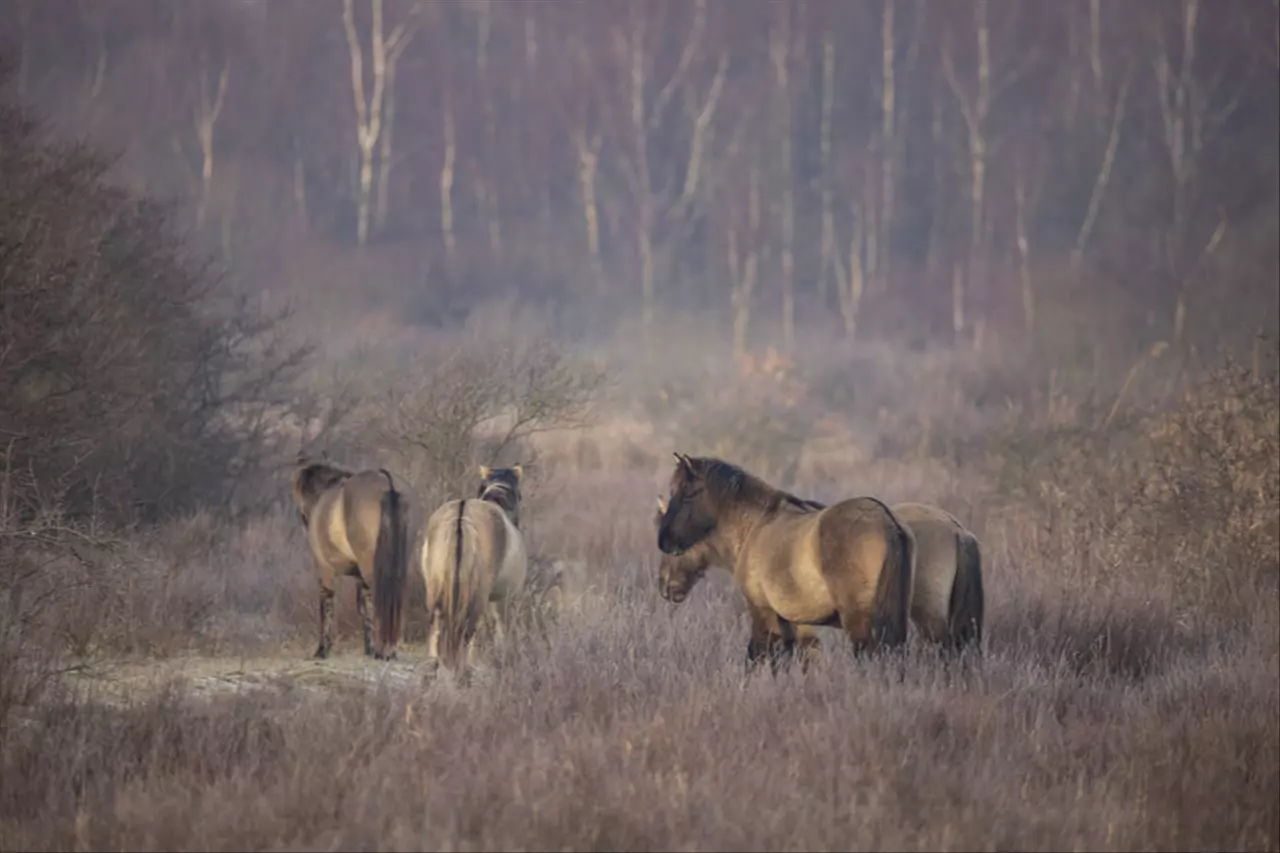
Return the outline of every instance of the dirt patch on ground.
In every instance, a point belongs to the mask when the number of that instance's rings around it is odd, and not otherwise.
[[[184,655],[161,659],[105,661],[81,664],[69,674],[68,682],[86,698],[111,704],[125,704],[175,687],[196,695],[213,696],[250,690],[286,691],[299,689],[323,691],[369,690],[384,686],[401,689],[421,688],[429,684],[425,647],[401,645],[395,661],[378,661],[356,652],[339,652],[325,660],[316,660],[302,650],[285,649],[273,654],[224,656]],[[473,667],[473,680],[483,683],[490,675],[490,668],[482,660]],[[434,683],[451,682],[449,674],[441,668]]]

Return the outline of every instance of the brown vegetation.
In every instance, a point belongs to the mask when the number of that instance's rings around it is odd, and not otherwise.
[[[1006,17],[1000,4],[547,4],[387,6],[381,87],[352,125],[353,45],[376,44],[370,6],[329,3],[182,4],[18,3],[2,23],[17,46],[13,85],[128,147],[114,172],[94,150],[50,141],[25,113],[0,112],[0,849],[1280,849],[1280,409],[1274,348],[1276,259],[1274,4],[1174,2],[1023,5]],[[728,459],[797,495],[828,502],[859,494],[937,504],[982,540],[986,622],[982,665],[949,669],[918,642],[900,660],[856,661],[832,633],[812,670],[743,680],[742,601],[723,578],[708,578],[678,610],[659,599],[652,508],[676,451]],[[476,465],[523,463],[521,525],[530,555],[529,587],[506,644],[480,648],[486,676],[470,687],[422,681],[424,591],[412,571],[399,662],[364,660],[353,588],[339,588],[336,659],[310,662],[316,623],[315,573],[287,489],[298,445],[353,466],[390,469],[410,501],[414,561],[423,520],[440,501],[474,491]],[[194,202],[158,206],[158,188]],[[189,247],[216,244],[216,266]]]

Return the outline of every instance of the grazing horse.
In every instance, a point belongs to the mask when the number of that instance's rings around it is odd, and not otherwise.
[[[509,603],[524,588],[527,572],[527,556],[519,524],[521,465],[506,468],[480,467],[481,483],[476,498],[447,501],[429,517],[421,554],[421,568],[427,592],[426,604],[429,621],[429,654],[433,670],[441,659],[455,676],[466,674],[470,645],[486,607],[493,620],[495,639],[503,636]]]
[[[362,621],[365,654],[380,659],[394,659],[399,636],[408,561],[406,499],[396,488],[391,474],[384,469],[353,472],[325,462],[313,462],[299,453],[292,477],[292,491],[320,581],[320,641],[314,657],[327,658],[333,645],[334,601],[336,579],[345,574],[357,579],[357,605]],[[371,588],[373,600],[372,612],[368,602]],[[377,647],[373,644],[376,627]]]
[[[899,503],[890,508],[913,533],[916,545],[916,559],[910,617],[922,634],[948,652],[959,652],[971,647],[980,655],[984,612],[980,548],[976,537],[951,515],[938,507],[916,503]],[[731,561],[718,554],[705,540],[679,556],[663,554],[660,560],[658,584],[661,597],[674,604],[681,604],[703,576],[708,568],[732,566]],[[817,648],[817,638],[809,626],[797,626],[797,643],[804,652],[803,662],[806,669]],[[654,522],[656,530],[667,507],[665,499],[659,496]],[[810,502],[816,511],[825,505]]]
[[[801,626],[841,627],[857,652],[901,646],[907,635],[915,545],[913,534],[882,501],[869,497],[855,497],[824,508],[771,486],[733,464],[711,457],[693,458],[676,453],[677,464],[671,478],[669,502],[658,524],[658,547],[664,554],[680,557],[704,542],[709,554],[731,567],[735,583],[744,594],[751,618],[751,636],[746,653],[749,668],[767,656],[775,673],[780,657],[793,655],[798,641],[806,653],[811,642],[796,631]]]

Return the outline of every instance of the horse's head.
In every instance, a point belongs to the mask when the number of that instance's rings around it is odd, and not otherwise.
[[[480,499],[495,503],[505,511],[513,524],[519,527],[519,515],[521,498],[520,485],[522,474],[522,465],[518,464],[507,468],[492,468],[488,466],[480,466],[481,482],[476,496]]]
[[[665,555],[678,556],[688,551],[715,531],[717,524],[717,508],[713,494],[707,489],[708,460],[690,457],[676,453],[677,464],[671,478],[669,500],[658,526],[658,547]]]
[[[684,601],[703,576],[711,564],[711,549],[704,544],[699,544],[683,554],[678,555],[661,554],[658,580],[659,592],[664,599],[674,604],[679,604]],[[667,507],[667,501],[659,496],[654,522],[655,529],[659,529]]]

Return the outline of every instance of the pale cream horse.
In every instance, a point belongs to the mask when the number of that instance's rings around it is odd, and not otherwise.
[[[508,468],[481,467],[481,484],[476,498],[447,501],[429,517],[421,554],[421,568],[426,588],[426,604],[429,622],[429,667],[433,673],[441,660],[456,677],[466,677],[470,646],[486,608],[493,621],[495,640],[503,639],[510,603],[524,588],[529,563],[519,523],[521,465]]]
[[[949,652],[959,652],[970,648],[980,654],[984,617],[984,593],[982,580],[980,547],[977,538],[949,513],[933,505],[908,502],[894,505],[890,508],[914,534],[916,546],[910,616],[922,636]],[[712,541],[705,540],[679,556],[661,554],[659,569],[659,591],[663,598],[674,604],[682,603],[710,567],[727,570],[733,565],[730,558],[717,552]],[[806,664],[816,651],[817,638],[809,626],[797,626],[797,644],[805,654]],[[667,501],[659,496],[654,522],[656,529],[667,509]],[[820,510],[824,505],[813,501],[802,501],[810,511]]]

